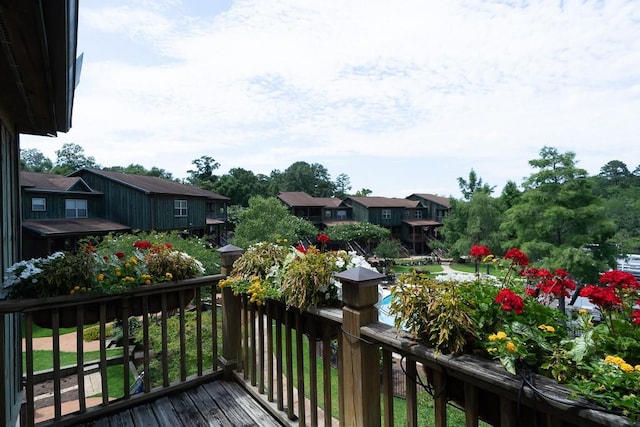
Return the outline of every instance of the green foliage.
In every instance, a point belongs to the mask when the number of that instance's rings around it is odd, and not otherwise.
[[[356,241],[360,242],[377,241],[390,238],[391,234],[389,229],[366,222],[359,222],[361,223],[349,224],[341,224],[331,227],[326,230],[326,234],[334,241]]]
[[[545,147],[540,152],[540,158],[529,162],[537,171],[525,180],[524,185],[525,189],[518,202],[505,212],[505,220],[502,225],[502,230],[510,239],[504,242],[505,247],[519,247],[526,251],[533,260],[545,260],[546,265],[563,265],[564,259],[559,257],[563,248],[578,248],[586,251],[593,260],[592,264],[603,263],[612,265],[613,257],[605,251],[588,251],[587,248],[604,247],[614,234],[615,228],[613,224],[606,216],[600,199],[594,195],[590,181],[586,177],[586,171],[575,166],[575,154],[571,152],[561,154],[555,148]],[[588,263],[583,261],[575,263],[574,277],[591,277],[593,272]],[[585,270],[580,269],[581,265]]]
[[[55,151],[57,158],[51,172],[55,174],[66,175],[76,170],[84,168],[96,168],[100,166],[96,162],[94,157],[90,156],[86,156],[84,150],[80,145],[72,143],[65,143],[60,150]]]
[[[93,341],[100,339],[100,325],[93,325],[84,328],[83,333],[83,339],[88,342]],[[108,336],[113,336],[113,324],[107,324],[106,326],[105,335]]]
[[[392,298],[388,313],[395,318],[396,329],[405,328],[409,330],[426,344],[445,354],[458,354],[467,348],[476,336],[475,328],[472,321],[470,307],[464,296],[456,288],[456,284],[452,281],[439,282],[426,275],[414,271],[410,274],[402,274],[392,289]]]
[[[376,257],[384,259],[389,258],[399,258],[402,252],[403,247],[400,241],[396,239],[385,239],[380,241],[373,251]]]
[[[177,381],[180,377],[181,362],[180,351],[180,316],[172,316],[167,319],[167,334],[168,338],[166,355],[169,362],[168,374],[170,381]],[[149,336],[151,352],[155,356],[151,359],[149,376],[153,387],[161,385],[163,380],[162,363],[163,352],[162,343],[162,332],[160,323],[152,322],[149,326]],[[196,316],[195,312],[183,312],[185,322],[186,356],[187,375],[194,375],[197,371],[197,353],[198,349]],[[203,362],[204,366],[212,366],[212,325],[210,312],[202,312],[202,338]],[[138,329],[136,333],[136,342],[143,343],[143,329]]]
[[[37,149],[20,149],[20,170],[34,172],[45,173],[50,172],[53,166],[52,162],[49,158],[45,157],[41,151]]]
[[[240,212],[233,240],[233,244],[240,247],[247,248],[251,245],[263,241],[274,242],[284,240],[295,242],[314,237],[317,233],[317,229],[309,222],[293,216],[281,202],[275,197],[264,198],[257,195],[249,200],[249,207]]]

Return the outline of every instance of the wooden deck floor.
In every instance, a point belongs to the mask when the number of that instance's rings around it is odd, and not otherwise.
[[[222,426],[226,427],[253,426],[282,427],[281,423],[262,407],[242,386],[235,382],[217,380],[176,395],[162,398],[151,403],[146,404],[88,423],[78,425],[85,427],[141,427]]]

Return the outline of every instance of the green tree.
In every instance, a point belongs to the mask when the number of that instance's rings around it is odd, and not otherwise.
[[[486,191],[476,191],[469,201],[457,200],[451,200],[452,214],[446,217],[443,222],[442,232],[445,237],[451,256],[456,257],[469,255],[472,245],[483,245],[489,247],[492,253],[500,255],[502,251],[503,234],[500,229],[503,215],[502,202],[498,199],[491,197]]]
[[[330,227],[325,230],[325,233],[329,236],[332,241],[347,242],[354,241],[364,248],[365,250],[370,251],[371,247],[378,243],[379,241],[391,238],[391,233],[389,229],[373,224],[366,222],[355,223],[341,224]]]
[[[331,180],[327,169],[323,166],[317,163],[311,164],[301,161],[294,163],[287,168],[282,174],[279,191],[302,191],[314,197],[331,197],[334,193],[334,184]]]
[[[473,194],[479,191],[484,192],[490,194],[495,190],[495,186],[492,187],[487,184],[483,182],[482,178],[479,178],[476,173],[472,168],[469,174],[468,180],[461,177],[457,178],[458,184],[464,199],[466,200],[470,200]]]
[[[348,193],[351,189],[351,185],[349,175],[342,173],[337,176],[334,186],[335,190],[334,196],[338,198],[343,199],[347,197]]]
[[[137,164],[130,164],[126,167],[118,166],[104,167],[103,170],[126,173],[127,174],[134,174],[139,175],[152,176],[161,178],[169,180],[173,180],[172,173],[168,172],[165,170],[154,166],[150,170],[146,169],[143,165]]]
[[[202,189],[211,190],[218,178],[214,172],[221,166],[210,156],[204,155],[199,158],[192,161],[192,164],[196,166],[195,169],[186,171],[189,175],[187,178],[187,182]]]
[[[240,168],[233,168],[226,174],[220,176],[213,186],[212,190],[229,198],[229,204],[234,205],[247,206],[250,198],[254,196],[267,194],[268,188],[268,178],[264,175],[256,175],[252,172],[248,170]]]
[[[598,278],[592,276],[592,271],[602,271],[614,265],[615,251],[610,241],[616,228],[606,216],[600,199],[594,195],[590,179],[586,179],[586,171],[576,166],[574,152],[560,153],[554,148],[544,147],[540,152],[540,158],[528,162],[536,171],[525,180],[523,185],[525,189],[519,201],[506,212],[502,229],[511,239],[506,246],[518,247],[527,253],[532,260],[549,268],[566,268],[566,259],[562,258],[563,250],[569,248],[580,249],[591,257],[594,268],[587,269],[578,267],[585,264],[582,260],[571,273],[579,280],[590,281]]]
[[[293,216],[281,202],[273,196],[269,197],[254,196],[248,200],[248,207],[239,212],[238,222],[235,228],[235,234],[233,240],[233,244],[244,248],[261,241],[275,242],[285,240],[293,244],[302,240],[314,238],[318,231],[311,223],[303,219]]]
[[[400,241],[396,239],[384,239],[379,242],[373,251],[375,256],[382,259],[392,259],[399,258],[403,252],[404,249]]]
[[[40,150],[36,149],[20,149],[20,169],[25,171],[38,172],[43,173],[50,172],[53,166],[52,161],[43,154]]]
[[[365,197],[369,196],[372,192],[373,191],[367,188],[363,188],[359,190],[354,194],[354,197]]]
[[[76,170],[84,168],[99,168],[99,166],[96,162],[93,156],[86,156],[84,150],[80,145],[72,143],[65,143],[60,150],[55,151],[57,159],[52,170],[53,173],[61,175],[66,175]]]

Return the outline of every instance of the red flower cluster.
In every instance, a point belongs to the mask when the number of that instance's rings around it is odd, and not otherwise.
[[[149,241],[145,240],[146,241],[138,241],[134,242],[134,246],[136,249],[143,250],[151,249],[152,245]]]
[[[115,252],[115,254],[114,254],[117,258],[122,259],[125,257],[125,253],[123,252]]]
[[[495,298],[495,302],[501,305],[502,310],[507,311],[512,311],[519,315],[523,313],[524,309],[524,302],[522,298],[518,295],[509,289],[501,289]]]
[[[330,240],[329,236],[325,234],[318,234],[317,237],[317,241],[321,243],[321,244],[325,244],[329,242]]]
[[[638,325],[640,326],[640,310],[634,310],[631,315],[631,320],[633,324]]]
[[[470,256],[475,258],[479,261],[488,256],[492,254],[491,253],[490,249],[486,246],[480,245],[473,245],[470,252]]]
[[[295,249],[304,254],[308,251],[307,250],[303,245],[298,245],[294,247],[296,248]]]
[[[504,254],[504,259],[511,259],[513,263],[518,265],[525,266],[529,266],[529,260],[527,256],[523,252],[516,248],[511,248]]]
[[[557,269],[552,273],[546,270],[540,269],[542,270],[538,270],[538,277],[541,279],[537,286],[538,289],[545,294],[551,294],[557,297],[563,296],[568,298],[570,295],[569,290],[575,290],[576,286],[575,282],[569,278],[569,273],[561,269]]]
[[[640,284],[634,275],[630,273],[617,270],[612,270],[602,274],[599,281],[601,285],[605,285],[611,287],[622,289],[640,289]]]
[[[613,287],[601,287],[594,285],[587,285],[580,292],[580,296],[587,297],[591,303],[607,310],[613,309],[621,306],[623,302],[621,298],[617,296]]]

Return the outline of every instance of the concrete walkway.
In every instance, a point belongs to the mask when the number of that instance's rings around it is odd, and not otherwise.
[[[85,375],[84,379],[85,385],[85,396],[94,396],[101,393],[101,375],[99,371],[95,371]],[[60,352],[77,353],[77,332],[60,335]],[[37,423],[52,419],[54,416],[54,406],[47,406],[36,409],[35,414],[35,422]],[[41,337],[33,339],[33,350],[53,350],[53,337]],[[77,399],[67,401],[62,403],[62,415],[80,410],[79,401]],[[100,340],[95,340],[88,342],[83,342],[83,348],[84,352],[99,351],[100,347]],[[85,401],[87,407],[95,406],[102,403],[102,397],[87,397]],[[53,393],[45,393],[34,397],[34,401],[36,402],[53,397]],[[77,384],[61,390],[61,394],[70,393],[74,393],[78,388]],[[22,351],[24,352],[26,348],[26,340],[22,339]]]

